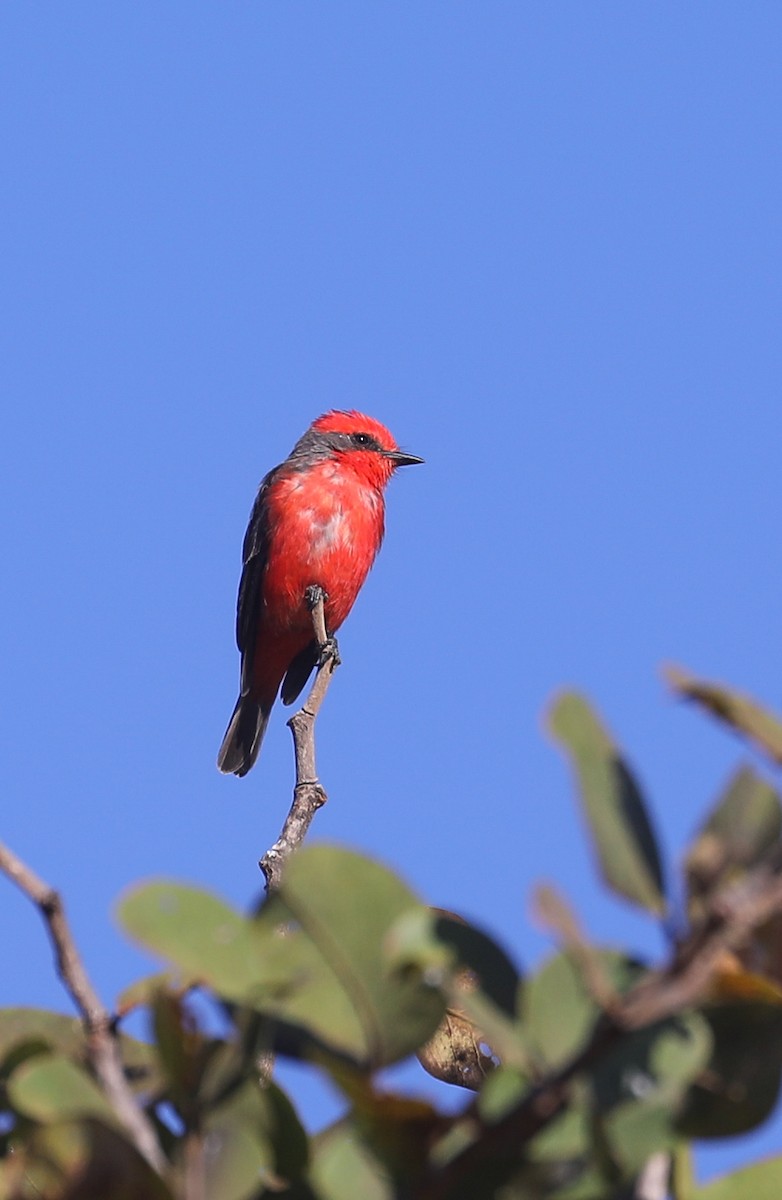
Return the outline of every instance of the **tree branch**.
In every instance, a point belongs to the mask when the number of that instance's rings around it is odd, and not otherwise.
[[[44,921],[54,950],[58,975],[82,1018],[85,1026],[89,1061],[107,1098],[138,1151],[156,1171],[163,1173],[166,1163],[152,1124],[136,1101],[126,1079],[111,1015],[102,1003],[89,978],[76,948],[59,893],[43,881],[12,851],[0,842],[0,869],[38,908]]]
[[[737,883],[713,895],[706,920],[677,947],[667,965],[643,978],[622,1000],[620,1006],[598,1020],[591,1037],[577,1055],[557,1073],[544,1080],[499,1121],[489,1126],[482,1124],[476,1105],[471,1106],[465,1115],[480,1126],[475,1140],[442,1167],[431,1171],[416,1194],[418,1200],[444,1200],[458,1181],[494,1156],[527,1143],[565,1108],[573,1079],[599,1062],[628,1031],[644,1028],[680,1013],[701,1001],[725,952],[739,948],[757,927],[762,926],[773,914],[782,912],[782,863],[775,861],[756,868]]]
[[[317,716],[329,686],[333,673],[340,662],[336,640],[327,633],[324,608],[326,596],[321,586],[308,588],[307,601],[311,609],[314,635],[320,651],[316,675],[309,693],[301,709],[287,721],[293,735],[295,760],[295,783],[292,804],[279,838],[261,859],[259,865],[265,876],[267,893],[275,890],[279,885],[285,864],[292,853],[302,844],[316,812],[327,800],[326,793],[318,779],[316,767],[314,727]]]

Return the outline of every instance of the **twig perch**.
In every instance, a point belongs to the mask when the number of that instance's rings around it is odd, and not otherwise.
[[[266,880],[266,888],[269,893],[278,887],[286,861],[304,840],[316,812],[327,800],[326,792],[318,780],[316,765],[314,732],[315,722],[335,669],[340,662],[336,640],[326,630],[324,606],[326,595],[321,587],[313,586],[308,590],[307,601],[311,609],[313,629],[320,653],[316,675],[309,693],[302,707],[287,721],[293,736],[295,759],[295,783],[292,804],[278,839],[263,856],[259,864]]]
[[[74,941],[59,893],[43,881],[12,851],[0,842],[0,869],[39,909],[54,949],[58,975],[82,1018],[86,1029],[89,1060],[103,1091],[136,1148],[154,1169],[162,1174],[166,1162],[152,1125],[137,1102],[126,1080],[117,1039],[114,1033],[112,1017],[99,998],[89,978]]]

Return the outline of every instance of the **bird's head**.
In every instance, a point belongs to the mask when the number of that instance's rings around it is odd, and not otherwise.
[[[357,411],[332,410],[317,418],[299,443],[300,447],[338,459],[345,468],[353,471],[365,482],[379,489],[385,486],[396,469],[401,466],[422,463],[423,459],[400,450],[391,432],[378,421]]]

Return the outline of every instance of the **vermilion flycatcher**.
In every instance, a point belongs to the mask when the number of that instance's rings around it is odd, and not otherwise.
[[[335,633],[349,613],[379,550],[384,534],[384,489],[396,468],[424,461],[401,451],[391,433],[378,421],[355,411],[331,411],[319,417],[296,444],[289,457],[265,476],[258,491],[243,545],[243,569],[238,593],[236,634],[241,657],[240,694],[217,757],[220,771],[244,776],[255,763],[273,704],[282,685],[282,702],[289,705],[298,697],[321,653],[313,635],[312,616],[307,599],[308,589],[318,585],[326,595],[324,609],[327,632]]]

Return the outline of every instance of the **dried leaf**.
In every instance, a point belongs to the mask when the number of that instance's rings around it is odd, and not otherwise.
[[[683,668],[669,664],[662,670],[667,682],[676,693],[699,704],[714,716],[751,741],[775,763],[782,765],[782,718],[771,712],[749,697],[719,684],[698,679]]]

